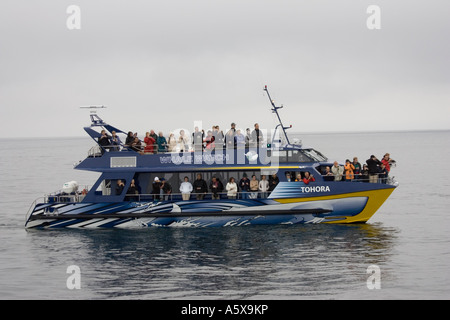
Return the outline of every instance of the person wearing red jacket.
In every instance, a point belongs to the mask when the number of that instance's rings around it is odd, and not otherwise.
[[[313,175],[310,175],[310,174],[307,170],[304,175],[304,178],[302,180],[305,184],[309,184],[309,182],[315,182],[315,179]]]
[[[150,132],[146,132],[146,136],[144,139],[145,144],[146,142],[146,146],[144,150],[145,153],[154,153],[155,149],[154,147],[156,142],[154,138],[150,135]]]
[[[392,160],[389,153],[386,153],[383,157],[383,159],[381,161],[382,164],[384,164],[386,169],[389,174],[390,170],[390,164]]]

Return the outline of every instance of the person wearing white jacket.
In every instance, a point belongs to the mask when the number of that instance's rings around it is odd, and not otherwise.
[[[184,200],[188,200],[190,199],[190,195],[193,190],[193,186],[192,185],[189,181],[189,179],[186,175],[186,177],[184,177],[184,182],[181,183],[180,187],[180,191],[182,194],[182,199]]]
[[[235,180],[232,176],[226,186],[227,194],[227,195],[229,199],[236,199],[238,189],[236,182],[235,184]]]
[[[262,174],[261,179],[259,182],[259,188],[258,188],[261,193],[261,198],[266,198],[267,196],[268,191],[269,187],[269,183],[266,179],[266,176]]]

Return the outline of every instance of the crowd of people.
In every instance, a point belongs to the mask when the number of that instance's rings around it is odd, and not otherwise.
[[[183,181],[179,188],[183,200],[189,200],[192,192],[197,200],[203,200],[208,193],[210,193],[213,200],[221,199],[221,195],[226,194],[228,199],[249,199],[266,198],[270,192],[274,189],[279,182],[279,179],[276,174],[271,175],[268,181],[265,175],[261,175],[261,180],[257,180],[256,175],[252,175],[251,180],[244,172],[242,179],[237,183],[235,177],[230,177],[225,186],[217,176],[213,176],[208,184],[203,178],[201,173],[198,173],[194,182],[190,182],[188,176],[184,177]],[[152,192],[154,199],[162,199],[162,197],[171,194],[172,190],[170,184],[165,190],[160,179],[155,177],[152,187]]]
[[[98,139],[99,144],[105,151],[119,151],[121,146],[146,154],[162,153],[167,152],[182,152],[210,150],[228,148],[243,148],[251,146],[260,146],[264,141],[264,137],[258,123],[254,123],[254,130],[247,128],[245,134],[239,129],[236,129],[236,124],[232,123],[230,128],[225,135],[218,125],[212,126],[211,130],[204,131],[196,127],[191,135],[187,134],[185,130],[181,129],[177,138],[173,132],[166,138],[161,130],[157,135],[153,129],[146,133],[143,141],[139,138],[137,133],[129,131],[124,143],[120,140],[115,131],[111,132],[111,136],[108,135],[105,130],[101,130],[101,135]]]
[[[228,199],[264,199],[273,191],[280,181],[276,173],[268,176],[262,174],[259,181],[254,173],[250,179],[245,172],[239,181],[231,176],[225,186],[218,176],[212,176],[208,184],[203,178],[199,172],[192,184],[186,175],[178,188],[183,200],[191,200],[191,194],[195,194],[195,199],[199,200],[203,200],[207,194],[210,194],[212,199],[219,199],[226,195]],[[332,167],[326,166],[322,174],[325,181],[355,181],[375,183],[385,183],[389,174],[392,165],[396,163],[387,152],[380,161],[373,154],[362,167],[357,157],[354,157],[352,162],[347,159],[344,166],[339,165],[336,160]],[[163,178],[155,177],[152,183],[152,189],[151,194],[154,200],[168,200],[173,193],[173,189],[170,183]],[[302,182],[307,185],[316,181],[313,175],[307,171],[297,173],[286,171],[286,182]],[[126,199],[131,200],[137,200],[139,192],[133,178],[127,193]],[[117,180],[116,195],[121,194],[125,184],[121,180]]]
[[[257,179],[256,175],[252,175],[251,179],[244,173],[242,179],[237,183],[235,177],[230,177],[225,187],[218,176],[213,176],[208,184],[203,178],[202,174],[198,173],[193,183],[189,182],[189,177],[185,177],[179,187],[180,192],[183,200],[190,200],[192,193],[197,200],[203,200],[210,193],[212,199],[220,199],[224,194],[230,199],[249,199],[266,198],[279,182],[279,179],[276,174],[272,174],[267,181],[266,175],[262,175],[260,180]],[[155,177],[151,186],[151,195],[155,201],[168,200],[173,194],[173,189],[170,183],[163,178]],[[126,200],[131,201],[139,200],[139,188],[133,179],[126,193]],[[116,195],[120,195],[124,187],[123,180],[118,180],[116,186]]]
[[[381,161],[372,155],[366,160],[366,164],[363,165],[359,162],[357,157],[353,157],[353,162],[347,159],[344,166],[339,165],[337,161],[335,161],[332,167],[325,167],[325,171],[323,173],[324,181],[358,181],[374,183],[386,183],[392,166],[396,161],[390,158],[390,154],[386,152]]]

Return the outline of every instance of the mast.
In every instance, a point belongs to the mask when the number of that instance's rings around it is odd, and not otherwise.
[[[290,145],[290,142],[286,132],[286,130],[292,127],[292,125],[291,125],[287,127],[283,126],[278,110],[279,109],[283,108],[283,104],[279,107],[276,106],[274,102],[271,98],[269,92],[267,88],[267,84],[266,86],[265,84],[264,91],[266,91],[268,97],[271,103],[272,107],[272,112],[276,114],[279,122],[280,123],[276,126],[272,141],[274,140],[277,129],[281,126],[283,133],[287,143],[287,145]]]
[[[97,109],[102,109],[107,107],[103,105],[93,105],[91,106],[80,106],[80,109],[90,109],[90,116],[92,124],[93,125],[100,125],[104,124],[104,122],[97,114]]]

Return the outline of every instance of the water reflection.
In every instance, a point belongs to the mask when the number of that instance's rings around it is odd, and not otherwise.
[[[291,299],[314,296],[330,296],[366,285],[366,267],[372,264],[382,265],[388,261],[396,241],[398,230],[378,224],[359,225],[310,225],[288,226],[256,226],[225,228],[166,228],[135,230],[61,230],[29,232],[30,241],[37,251],[47,250],[66,251],[66,260],[57,263],[78,264],[83,269],[83,286],[92,298],[187,299],[275,299],[282,298]],[[38,253],[34,259],[40,259]]]

